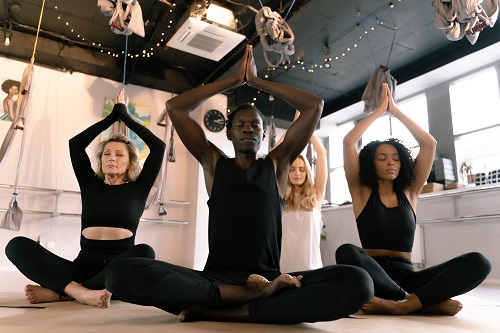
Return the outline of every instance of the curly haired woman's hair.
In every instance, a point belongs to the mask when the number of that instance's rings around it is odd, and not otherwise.
[[[7,79],[2,83],[1,88],[4,92],[8,94],[11,87],[16,86],[18,89],[19,91],[21,83],[18,81],[10,79]]]
[[[289,179],[287,181],[287,185],[284,197],[285,201],[286,201],[284,209],[285,211],[303,209],[308,211],[312,211],[317,206],[317,202],[316,191],[313,184],[311,168],[308,161],[300,154],[297,158],[302,159],[306,168],[306,178],[304,182],[301,187],[300,200],[295,200],[292,190],[293,187]]]
[[[95,154],[97,161],[97,169],[96,173],[97,177],[104,180],[105,178],[104,174],[102,170],[102,165],[101,158],[103,153],[106,146],[109,142],[119,142],[123,143],[127,146],[127,150],[129,154],[130,165],[124,178],[124,181],[135,181],[139,176],[141,171],[141,167],[139,161],[139,155],[138,150],[135,144],[128,137],[121,133],[117,133],[112,135],[107,139],[99,143],[95,150]]]
[[[394,181],[394,189],[401,190],[408,188],[415,181],[416,175],[416,161],[412,156],[410,151],[399,139],[391,138],[384,141],[375,140],[369,143],[362,148],[359,154],[359,161],[360,165],[359,176],[361,185],[373,188],[377,188],[377,177],[375,169],[375,152],[380,145],[387,144],[394,146],[399,156],[401,166],[399,174]]]
[[[243,104],[240,104],[240,105],[236,107],[236,109],[228,113],[226,124],[226,132],[229,132],[232,128],[234,116],[238,111],[245,110],[252,110],[258,113],[262,120],[263,124],[263,128],[266,129],[268,124],[267,121],[266,117],[262,114],[260,110],[255,107],[254,105],[247,103]]]

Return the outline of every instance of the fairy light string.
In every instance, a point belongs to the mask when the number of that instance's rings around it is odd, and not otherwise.
[[[88,38],[83,33],[79,31],[67,16],[62,11],[59,7],[48,2],[49,6],[57,13],[57,19],[63,23],[68,29],[68,37],[72,38],[97,49],[99,49],[100,53],[107,54],[114,57],[118,57],[125,54],[125,51],[115,51],[110,47],[106,47],[101,43]],[[144,49],[136,53],[127,52],[126,56],[130,58],[147,57],[151,57],[154,53],[154,47],[150,47],[149,49]],[[164,39],[166,33],[162,32],[159,42],[156,43],[156,47],[163,49],[166,42]],[[167,28],[170,29],[174,26],[174,22],[171,17],[168,21],[168,24]],[[169,12],[173,15],[174,8],[170,8]],[[176,7],[176,3],[172,3],[172,7]]]
[[[353,52],[359,49],[361,41],[367,39],[368,35],[376,31],[377,26],[381,26],[394,30],[394,28],[385,25],[383,21],[369,20],[363,17],[362,33],[357,36],[355,40],[351,45],[340,51],[336,52],[336,55],[324,58],[320,63],[308,63],[302,59],[298,59],[290,65],[278,67],[267,67],[267,73],[264,74],[264,79],[270,79],[271,77],[272,71],[284,72],[294,70],[301,70],[311,74],[318,70],[322,70],[324,72],[334,68],[336,62],[343,61]],[[397,0],[393,2],[390,2],[384,10],[388,10],[391,11],[395,9],[397,5],[401,4],[405,0]],[[258,90],[254,96],[249,98],[246,102],[252,105],[257,101],[258,97],[263,91]],[[325,63],[330,63],[330,68],[323,67]],[[332,43],[326,46],[331,47]],[[389,15],[388,13],[385,17]]]
[[[378,25],[383,26],[384,21],[376,22],[365,19],[363,22],[363,30],[361,34],[356,37],[354,42],[349,46],[330,57],[325,57],[321,62],[315,63],[309,63],[300,58],[291,64],[280,67],[267,67],[267,72],[264,76],[264,79],[270,79],[271,75],[271,71],[281,71],[300,70],[312,74],[319,70],[327,71],[334,67],[336,62],[344,60],[353,52],[359,49],[359,43],[367,38],[368,34],[373,33]],[[59,6],[53,5],[47,0],[48,5],[58,14],[56,18],[68,27],[69,36],[79,40],[83,43],[96,48],[102,53],[115,57],[119,57],[120,55],[124,55],[125,51],[110,51],[113,49],[104,46],[100,43],[87,38],[83,33],[79,32],[75,25],[71,23],[70,19],[60,10]],[[154,53],[156,48],[164,51],[167,40],[163,31],[154,46],[136,53],[127,52],[126,56],[130,58],[147,57],[151,57]],[[398,5],[405,1],[403,0],[395,0],[394,2],[390,2],[385,9],[393,10]],[[247,102],[254,105],[262,91],[257,89],[255,96],[250,98]],[[176,24],[171,17],[168,21],[167,29],[171,29]],[[170,8],[169,10],[173,17],[174,8]],[[324,64],[329,63],[331,68],[325,68]],[[176,7],[174,2],[171,7]],[[332,45],[326,45],[329,47]]]

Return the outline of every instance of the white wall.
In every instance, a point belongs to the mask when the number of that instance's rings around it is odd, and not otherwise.
[[[121,87],[121,83],[77,73],[70,74],[35,66],[32,100],[29,123],[26,129],[26,142],[20,172],[19,185],[23,186],[74,191],[80,191],[69,158],[68,139],[102,118],[105,97],[115,97],[117,92]],[[4,249],[8,241],[15,236],[22,235],[36,240],[39,236],[43,246],[51,242],[53,252],[72,261],[79,251],[80,217],[25,214],[22,222],[20,232],[0,229],[0,273],[2,280],[0,291],[20,291],[27,280],[21,275],[5,256]],[[195,203],[188,206],[167,206],[168,219],[188,221],[188,225],[173,225],[162,223],[142,222],[137,232],[136,243],[149,243],[155,250],[159,259],[182,265],[190,265],[193,261],[193,253],[185,249],[192,247],[189,235],[195,231],[196,221],[188,208]],[[177,162],[168,164],[165,191],[165,198],[169,200],[192,201],[196,193],[192,188],[193,176],[188,172],[193,162],[177,136],[175,142]],[[164,107],[164,102],[173,96],[166,92],[130,85],[124,87],[132,102],[152,106],[150,129],[160,138],[164,137],[165,129],[155,124]],[[54,210],[55,196],[49,193],[21,190],[18,198],[19,206],[24,210],[49,211]],[[0,171],[0,184],[14,185],[19,155],[22,132],[18,132],[15,139]],[[0,57],[1,81],[10,78],[20,80],[23,72],[28,64]],[[80,195],[62,194],[58,204],[58,211],[64,213],[81,213]],[[13,188],[0,188],[0,209],[7,209],[12,196]],[[0,139],[3,139],[10,125],[9,121],[0,121]],[[158,218],[158,204],[144,213],[143,217]],[[92,156],[97,139],[86,151]],[[0,215],[3,220],[3,210]]]

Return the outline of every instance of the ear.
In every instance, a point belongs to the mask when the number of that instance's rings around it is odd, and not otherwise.
[[[263,134],[263,140],[264,140],[266,136],[266,132],[264,129]]]
[[[226,131],[226,136],[229,141],[232,141],[231,135],[230,131]]]

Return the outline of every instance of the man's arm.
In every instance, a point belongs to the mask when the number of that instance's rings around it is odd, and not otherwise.
[[[236,76],[223,80],[200,86],[185,92],[171,99],[166,102],[166,108],[171,121],[183,143],[192,155],[197,159],[204,169],[207,190],[210,196],[216,160],[224,153],[208,140],[202,127],[192,118],[191,113],[204,102],[209,98],[228,89],[244,84],[245,71],[248,55],[248,50],[244,57],[239,71]]]
[[[272,158],[285,159],[290,165],[305,147],[309,141],[317,125],[322,113],[324,101],[319,97],[294,87],[258,78],[256,74],[256,70],[252,51],[250,47],[249,63],[247,67],[246,79],[249,86],[263,90],[277,97],[281,98],[300,113],[299,117],[290,126],[282,143],[271,152]]]
[[[300,112],[299,116],[290,126],[282,143],[270,152],[268,156],[275,162],[280,191],[286,187],[286,179],[289,167],[308,143],[317,125],[322,113],[324,102],[320,97],[290,86],[258,78],[251,47],[249,47],[249,61],[246,72],[246,76],[247,84],[252,87],[263,90],[273,95],[282,99],[295,109]]]

